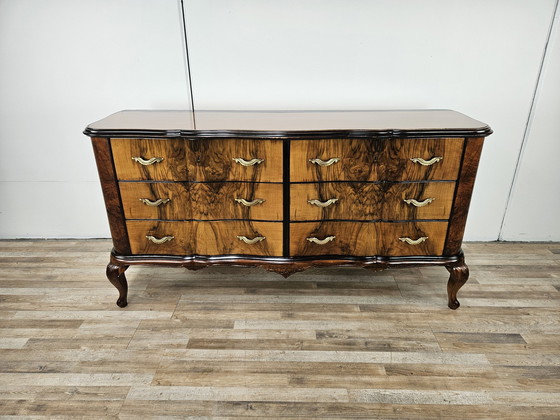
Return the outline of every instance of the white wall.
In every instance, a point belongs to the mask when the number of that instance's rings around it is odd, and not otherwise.
[[[178,3],[174,0],[105,0],[101,1],[67,0],[0,0],[0,198],[0,237],[109,237],[109,231],[90,140],[81,133],[88,123],[124,108],[188,108],[190,103],[185,68],[183,41]]]
[[[558,90],[558,40],[551,45],[545,67],[528,137],[523,140],[556,0],[370,0],[184,0],[195,109],[336,109],[453,108],[490,124],[495,132],[486,142],[466,232],[467,240],[496,240],[499,236],[520,150],[524,144],[520,170],[510,204],[502,238],[560,240],[560,229],[543,229],[540,220],[555,223],[556,210],[547,205],[527,206],[525,196],[538,201],[542,192],[550,190],[550,180],[560,181],[560,171],[552,168],[543,174],[538,153],[551,156],[557,148],[558,95],[548,90]],[[90,143],[81,133],[86,124],[122,108],[189,108],[190,102],[183,53],[180,0],[47,1],[0,0],[0,194],[8,199],[0,199],[0,237],[90,237],[109,236]],[[531,225],[524,222],[529,216],[537,221]]]
[[[559,26],[560,10],[558,8],[541,76],[534,107],[520,161],[518,174],[513,185],[512,198],[507,209],[502,236],[503,240],[532,240],[547,241],[560,239],[560,24]]]

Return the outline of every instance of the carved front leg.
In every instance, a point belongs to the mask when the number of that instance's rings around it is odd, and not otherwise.
[[[125,276],[125,272],[128,266],[122,266],[109,263],[107,266],[106,273],[107,277],[112,284],[116,287],[119,292],[119,297],[116,303],[119,307],[123,308],[127,306],[127,300],[128,286],[127,281]]]
[[[461,305],[457,299],[457,294],[460,288],[467,282],[469,275],[469,271],[468,267],[465,263],[463,257],[457,262],[452,264],[446,265],[446,269],[449,271],[450,275],[447,286],[448,296],[448,307],[454,310],[456,309]]]

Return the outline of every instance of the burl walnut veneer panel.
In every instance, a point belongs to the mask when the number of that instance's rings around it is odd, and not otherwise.
[[[380,183],[340,182],[325,182],[321,183],[292,184],[290,187],[291,201],[291,220],[303,221],[310,220],[345,219],[350,220],[399,220],[448,219],[450,212],[456,183],[450,182]]]
[[[463,139],[393,139],[389,140],[379,139],[331,139],[319,141],[315,140],[295,141],[291,143],[291,169],[290,178],[292,182],[343,181],[376,181],[380,180],[393,181],[416,180],[456,180],[462,153]],[[334,159],[339,160],[326,167],[312,163],[309,159],[320,159],[324,162]],[[433,159],[441,158],[441,160],[427,166],[412,161],[415,157],[429,161]]]
[[[194,183],[186,182],[120,182],[119,186],[124,208],[124,212],[127,219],[153,219],[176,220],[196,219],[201,220],[234,219],[270,220],[280,221],[283,217],[283,188],[281,184],[264,183],[232,182]]]
[[[276,140],[220,139],[206,139],[202,140],[191,140],[186,142],[187,152],[187,167],[189,180],[210,182],[227,180],[228,181],[277,182],[281,183],[283,179],[283,166],[282,141]],[[239,158],[249,163],[254,159],[262,160],[262,162],[247,166],[234,160]]]
[[[355,256],[382,255],[401,256],[419,256],[440,255],[443,249],[447,227],[447,222],[382,222],[370,223],[348,222],[327,222],[312,223],[291,223],[290,228],[290,255],[297,256],[340,255]],[[421,243],[414,245],[402,241],[398,238],[408,238],[413,241],[425,239]],[[310,241],[313,237],[320,241],[328,241],[323,244]]]
[[[187,180],[187,168],[185,144],[184,140],[180,139],[111,139],[111,146],[117,177],[120,180],[156,180],[179,181]],[[162,159],[162,161],[144,165],[134,160],[133,158],[139,158],[148,162],[152,159]]]
[[[112,139],[111,142],[118,180],[133,180],[202,181],[210,182],[225,181],[282,182],[282,142],[270,140],[266,141],[251,140],[213,139],[198,140],[172,139]],[[143,164],[132,158],[140,158],[148,162],[152,159],[162,160],[147,164]],[[253,159],[257,159],[260,163],[252,163]]]
[[[204,255],[215,255],[240,254],[266,256],[282,256],[282,223],[266,222],[238,221],[193,222],[189,221],[182,222],[168,221],[127,221],[127,226],[130,238],[132,253],[136,255],[148,254],[171,255],[177,256],[197,254]],[[160,244],[155,243],[146,236],[153,236],[156,240],[171,239]],[[260,238],[265,238],[254,243],[246,243],[238,237],[244,237],[250,241]]]

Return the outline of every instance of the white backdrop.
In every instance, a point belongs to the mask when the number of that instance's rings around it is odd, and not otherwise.
[[[5,238],[38,237],[109,237],[109,230],[90,141],[82,133],[87,124],[123,108],[188,108],[190,103],[186,77],[180,8],[175,0],[48,0],[0,0],[0,198],[0,236]]]
[[[554,156],[559,156],[560,41],[554,24],[536,98],[534,96],[557,0],[370,0],[184,0],[194,103],[196,109],[359,109],[452,108],[488,123],[496,133],[486,140],[466,233],[467,240],[560,240],[560,223],[557,216],[560,194],[552,192],[560,179]],[[27,0],[0,0],[0,194],[0,237],[107,237],[108,228],[89,140],[80,134],[86,124],[122,108],[187,109],[190,105],[179,0],[53,0],[46,2]]]

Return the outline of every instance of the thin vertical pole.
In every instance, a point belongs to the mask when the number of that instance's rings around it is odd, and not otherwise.
[[[180,4],[182,23],[184,45],[185,47],[185,52],[186,66],[188,82],[190,99],[191,105],[191,112],[193,124],[193,128],[196,129],[196,125],[195,110],[193,90],[192,85],[191,68],[189,56],[188,40],[187,33],[187,23],[185,9],[184,1],[180,0]]]

